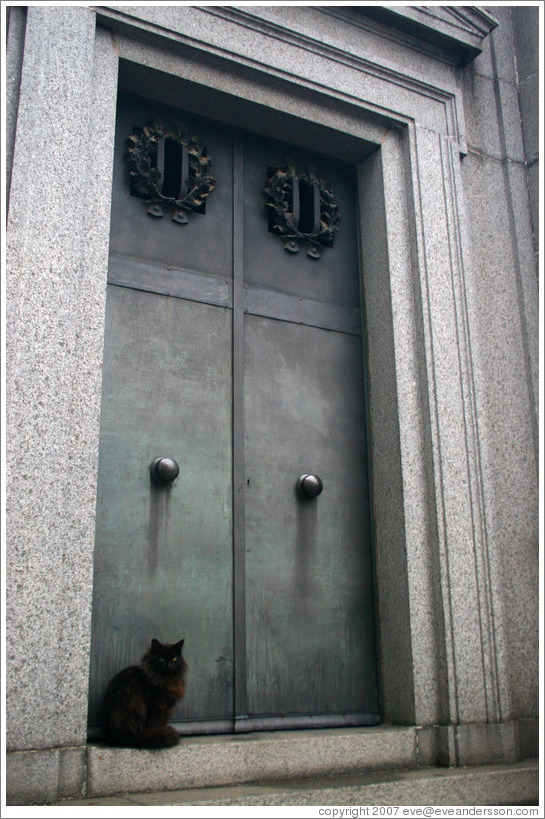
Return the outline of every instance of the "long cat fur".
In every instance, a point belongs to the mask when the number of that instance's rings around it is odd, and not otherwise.
[[[179,742],[180,737],[177,731],[168,724],[175,706],[184,696],[187,665],[182,653],[183,639],[175,644],[163,644],[153,638],[150,648],[142,657],[141,664],[125,668],[112,678],[106,689],[103,702],[103,713],[105,729],[105,740],[107,744],[127,747],[150,748],[172,747]]]

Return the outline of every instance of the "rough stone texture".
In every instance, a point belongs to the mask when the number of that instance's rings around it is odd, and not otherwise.
[[[532,224],[534,235],[534,249],[537,256],[539,248],[539,194],[538,190],[539,118],[539,107],[536,103],[539,93],[539,12],[537,7],[522,9],[514,6],[511,11],[514,44],[516,56],[516,68],[519,80],[522,127],[527,166],[527,178],[529,190]]]
[[[495,94],[495,83],[494,78],[482,75],[476,71],[466,69],[463,75],[463,92],[467,142],[470,149],[501,160],[501,139],[497,119],[497,108]]]
[[[145,782],[147,789],[193,788],[256,781],[266,781],[351,773],[363,770],[380,770],[416,766],[416,753],[414,728],[382,728],[373,729],[326,729],[319,731],[280,732],[185,739],[174,750],[156,752],[90,746],[88,750],[88,796],[113,794],[134,789],[137,783]]]
[[[26,21],[26,13],[24,8],[15,6],[6,8],[7,20],[6,61],[6,69],[5,73],[6,79],[5,93],[6,107],[5,139],[6,151],[6,201],[9,205],[9,195],[11,179],[11,172],[16,128],[22,65],[24,49],[24,41]]]
[[[513,81],[514,72],[505,68],[505,59],[499,60],[511,35],[509,9],[497,9],[503,24],[501,40],[496,32],[490,37],[491,82],[496,86],[497,117],[489,122],[492,130],[499,126],[500,151],[472,141],[476,133],[468,128],[469,155],[463,161],[462,170],[473,256],[467,291],[469,318],[472,329],[473,363],[477,414],[481,444],[482,503],[494,617],[500,712],[503,719],[532,715],[537,707],[537,629],[529,624],[536,622],[538,591],[534,580],[538,545],[537,443],[538,303],[529,214],[529,199],[525,183],[520,120]],[[467,121],[471,123],[479,109],[477,100],[465,95]],[[465,71],[470,75],[478,69],[478,61]],[[473,82],[467,78],[465,88]]]
[[[421,698],[415,695],[415,683],[428,674],[434,658],[433,633],[425,630],[429,658],[424,669],[412,655],[413,634],[419,631],[416,608],[426,604],[427,596],[411,596],[407,561],[408,543],[425,537],[413,515],[405,518],[400,436],[406,416],[397,412],[400,401],[399,391],[405,387],[414,403],[414,361],[406,379],[399,387],[400,367],[396,367],[396,343],[393,312],[397,307],[392,295],[407,286],[406,270],[410,270],[410,251],[404,230],[407,220],[404,196],[385,199],[384,185],[402,190],[404,185],[402,143],[399,134],[390,131],[380,152],[375,152],[362,164],[360,175],[360,205],[362,240],[362,270],[365,295],[365,316],[368,339],[368,385],[371,398],[370,405],[371,451],[373,455],[373,479],[383,490],[375,493],[373,508],[377,582],[380,663],[382,680],[382,704],[385,721],[414,722]],[[411,510],[418,508],[420,481],[407,482],[405,488],[415,493],[407,505]],[[407,349],[411,350],[412,325],[407,321],[403,326],[408,342]],[[400,226],[388,239],[388,226]],[[412,464],[416,472],[421,465],[417,457]]]
[[[520,89],[520,101],[524,142],[527,162],[532,163],[537,159],[539,147],[539,111],[536,102],[538,98],[539,74],[539,12],[537,7],[528,8],[523,10],[514,6],[511,10],[511,15],[513,34],[513,43],[515,51],[517,76]]]
[[[405,36],[383,38],[361,17],[333,7],[309,8],[302,15],[299,9],[270,6],[239,8],[216,8],[196,7],[185,9],[182,16],[175,7],[151,5],[130,8],[108,7],[122,19],[151,30],[155,27],[178,34],[188,42],[200,43],[205,49],[212,47],[220,54],[227,47],[241,58],[264,66],[268,72],[277,68],[285,75],[310,78],[317,67],[323,67],[322,55],[334,55],[339,64],[336,71],[326,70],[319,78],[320,84],[341,85],[343,66],[357,65],[358,59],[363,60],[359,67],[365,83],[365,62],[395,73],[395,79],[401,87],[407,77],[433,86],[452,89],[454,84],[451,67],[443,60],[431,58],[414,45],[412,38]],[[289,50],[291,59],[286,59]]]
[[[437,732],[437,755],[436,759],[440,764],[449,765],[469,766],[482,764],[484,756],[489,764],[512,763],[527,757],[527,752],[521,743],[519,733],[519,725],[516,721],[498,724],[488,723],[438,727]],[[538,746],[534,743],[532,756],[537,756]]]
[[[510,8],[506,3],[503,7],[499,6],[490,7],[486,10],[493,15],[499,25],[482,41],[482,53],[475,58],[468,66],[470,70],[491,78],[498,77],[507,82],[516,83],[516,70],[513,61],[513,40],[510,25]],[[494,46],[496,65],[494,65],[494,58],[492,54],[492,36],[494,40]]]
[[[333,778],[362,777],[365,782],[376,782],[373,772],[414,771],[437,765],[450,766],[455,759],[462,766],[511,762],[535,758],[538,752],[539,726],[537,720],[498,725],[393,727],[312,730],[184,738],[176,748],[160,751],[143,751],[90,745],[86,748],[56,749],[28,752],[13,752],[7,755],[7,785],[8,805],[48,804],[63,799],[79,799],[81,804],[120,804],[115,794],[125,793],[131,803],[142,798],[138,791],[190,790],[187,797],[177,793],[172,798],[189,800],[195,789],[228,787],[248,783],[267,783],[266,792],[272,794],[284,788],[302,788],[301,781],[321,777]],[[517,783],[516,767],[511,767],[510,774]],[[389,772],[386,777],[397,778]]]
[[[10,578],[7,596],[7,644],[8,748],[21,749],[84,744],[86,723],[99,404],[110,187],[112,131],[101,132],[101,108],[94,96],[93,76],[99,78],[112,125],[115,102],[115,74],[109,73],[101,39],[95,42],[94,14],[84,8],[43,8],[35,6],[28,9],[8,225],[7,268],[7,420],[10,430],[7,443],[7,566]]]
[[[425,726],[416,729],[416,741],[418,765],[422,767],[434,765],[453,766],[472,766],[476,765],[512,763],[539,757],[539,719],[497,723],[478,723],[462,725]]]
[[[463,272],[458,254],[454,250],[459,227],[452,203],[455,183],[454,166],[458,159],[449,155],[448,146],[435,135],[417,130],[417,165],[413,163],[413,185],[418,185],[420,200],[416,217],[423,241],[419,242],[419,292],[422,306],[423,372],[429,416],[429,444],[433,466],[433,483],[430,487],[437,524],[436,550],[438,555],[440,592],[445,634],[449,722],[482,720],[488,709],[486,656],[490,650],[483,640],[482,621],[487,621],[490,615],[481,588],[476,557],[482,549],[479,529],[474,525],[476,513],[470,471],[476,456],[476,443],[471,426],[471,384],[466,368],[469,340],[464,320],[463,289]]]
[[[331,21],[329,14],[308,7],[302,15],[300,10],[265,8],[240,9],[185,8],[183,18],[175,8],[158,6],[104,10],[104,14],[153,32],[171,29],[177,34],[172,39],[202,48],[211,63],[205,68],[213,73],[216,56],[226,56],[225,44],[229,42],[229,55],[249,69],[248,75],[271,87],[271,92],[296,82],[301,100],[295,115],[305,118],[305,106],[312,103],[312,94],[333,101],[341,110],[355,101],[364,102],[370,111],[387,116],[412,118],[415,111],[415,92],[418,96],[418,118],[422,125],[438,131],[463,129],[463,112],[455,97],[456,83],[453,73],[439,60],[421,60],[418,55],[390,42],[386,45],[375,33],[362,33],[362,38],[354,37],[353,27]],[[238,91],[244,92],[244,76],[233,79],[220,70],[216,87],[232,92],[234,80]],[[115,34],[122,56],[136,55],[128,40]],[[171,55],[157,53],[153,56],[171,72],[174,68]],[[183,56],[183,75],[191,78],[191,55]],[[350,37],[353,53],[346,50],[345,37]],[[294,25],[305,32],[304,36],[292,34]],[[256,96],[263,97],[263,87]],[[418,83],[411,76],[414,71]],[[199,73],[203,66],[194,68]]]
[[[516,52],[516,71],[520,81],[539,71],[539,10],[537,6],[522,8],[514,4],[510,9],[510,14],[512,22],[512,39]]]
[[[463,725],[455,727],[459,758],[459,764],[463,766],[470,766],[482,759],[482,748],[487,747],[487,760],[492,764],[500,762],[514,762],[517,758],[517,747],[516,726],[512,723],[506,723],[499,726],[491,724],[469,725]]]
[[[84,747],[69,749],[52,749],[45,751],[24,751],[6,754],[6,801],[8,805],[46,804],[59,799],[83,795],[84,789],[85,763],[86,751]]]
[[[539,770],[536,762],[515,766],[491,766],[458,770],[430,769],[414,772],[401,772],[330,778],[326,780],[276,783],[271,785],[237,785],[221,788],[165,792],[127,794],[110,797],[100,797],[59,802],[58,806],[130,806],[189,805],[200,807],[207,805],[252,805],[256,806],[279,805],[294,806],[298,805],[375,806],[409,805],[432,806],[538,805],[539,797]]]
[[[404,519],[396,517],[405,530],[410,592],[413,680],[418,722],[445,721],[437,709],[446,707],[453,723],[505,719],[537,713],[537,585],[531,579],[537,568],[537,485],[535,473],[537,385],[537,299],[530,244],[528,201],[522,184],[523,154],[509,15],[502,12],[502,24],[492,44],[482,73],[467,68],[463,82],[469,154],[461,166],[438,134],[417,127],[410,164],[409,200],[413,196],[418,267],[414,317],[407,308],[412,298],[400,274],[409,264],[398,265],[399,237],[406,222],[392,192],[401,189],[399,174],[389,183],[393,160],[383,139],[387,259],[391,294],[382,289],[383,299],[391,300],[397,383],[389,396],[397,400],[405,499]],[[386,437],[386,404],[372,374],[385,371],[377,365],[392,348],[387,329],[389,310],[377,312],[381,292],[370,271],[380,271],[371,252],[363,268],[370,350],[370,399],[374,462],[381,476],[388,450],[377,452]],[[381,578],[384,543],[377,537],[379,605],[392,605]],[[374,501],[379,527],[386,507],[386,494]],[[443,666],[443,699],[433,696],[433,680],[440,680]],[[446,654],[431,650],[433,629]],[[448,744],[447,759],[458,759],[455,742]],[[426,481],[433,495],[424,502]],[[411,384],[419,385],[411,397]]]
[[[529,165],[535,163],[539,155],[539,121],[536,109],[536,101],[539,97],[539,73],[533,73],[520,81],[520,106],[522,117],[523,134],[525,155],[526,160]]]

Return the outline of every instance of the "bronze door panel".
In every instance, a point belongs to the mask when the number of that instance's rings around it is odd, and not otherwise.
[[[98,487],[91,676],[90,725],[98,723],[100,697],[109,677],[125,665],[135,663],[153,636],[166,642],[185,638],[184,650],[189,666],[187,697],[176,710],[176,724],[183,733],[196,733],[316,725],[376,724],[379,720],[363,366],[354,171],[343,163],[135,100],[120,100],[113,188]],[[151,119],[180,122],[206,146],[216,184],[200,211],[156,217],[131,186],[124,157],[127,136]],[[302,181],[293,182],[290,203],[297,211],[298,238],[290,241],[272,232],[264,187],[283,162],[300,171]],[[336,198],[329,212],[341,217],[331,246],[315,244],[320,215],[327,223],[322,197],[326,178]],[[162,456],[165,482],[153,478],[149,467]],[[180,175],[176,164],[169,185]]]
[[[231,483],[231,316],[228,310],[120,287],[109,287],[108,300],[97,507],[90,717],[92,723],[98,721],[101,695],[110,677],[124,666],[136,663],[153,636],[171,642],[189,634],[184,651],[192,671],[192,695],[177,706],[179,719],[232,719],[232,506]],[[171,485],[157,487],[150,479],[150,464],[160,455],[176,459],[181,472]]]

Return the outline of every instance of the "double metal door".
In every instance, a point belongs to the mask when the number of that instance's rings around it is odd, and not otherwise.
[[[184,651],[189,667],[187,695],[174,715],[180,731],[191,733],[318,725],[372,724],[379,721],[374,622],[354,177],[351,167],[280,143],[229,130],[209,122],[127,98],[119,105],[113,190],[99,458],[91,672],[90,724],[98,723],[100,699],[108,679],[123,666],[136,662],[153,637],[168,643],[185,637]],[[178,197],[188,171],[187,146],[202,169],[211,158],[213,179],[197,208],[179,212],[144,200],[127,165],[127,146],[146,123],[153,123],[155,180],[170,177],[170,199]],[[298,172],[284,187],[285,218],[292,227],[292,239],[280,236],[271,205],[271,183]],[[165,149],[166,131],[157,122],[180,123],[196,140],[179,139]],[[315,241],[321,216],[336,229],[331,247]],[[322,190],[316,180],[327,180],[329,217],[319,210]],[[160,457],[165,479],[149,471]]]

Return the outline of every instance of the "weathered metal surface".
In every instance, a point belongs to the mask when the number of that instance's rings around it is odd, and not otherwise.
[[[361,335],[361,318],[359,309],[351,306],[320,302],[314,299],[286,294],[258,287],[247,285],[244,292],[244,310],[248,313],[310,326],[317,326],[357,335]]]
[[[181,269],[173,265],[157,264],[142,261],[129,257],[110,255],[108,274],[108,283],[132,288],[215,305],[232,307],[232,282],[230,278],[203,274]]]
[[[191,687],[176,713],[179,718],[214,719],[232,718],[232,638],[231,353],[231,311],[110,285],[108,299],[98,489],[93,621],[90,720],[96,721],[101,695],[109,678],[122,667],[137,662],[152,637],[171,642],[181,633],[187,641],[184,651],[190,669]],[[163,452],[178,461],[181,470],[175,481],[165,486],[155,485],[150,478],[150,462]]]
[[[245,413],[246,417],[246,582],[247,606],[248,706],[251,715],[319,714],[355,712],[376,713],[377,695],[374,661],[373,590],[368,520],[361,353],[358,337],[250,316],[246,323]],[[321,476],[324,491],[311,501],[301,500],[296,490],[296,480],[303,470]]]
[[[189,118],[213,157],[217,187],[207,203],[206,218],[194,213],[190,230],[180,231],[166,220],[151,221],[130,189],[123,161],[123,139],[119,136],[114,183],[98,500],[90,720],[96,719],[101,690],[111,674],[137,659],[151,637],[167,640],[185,634],[189,671],[187,696],[176,715],[182,733],[321,725],[377,723],[378,711],[362,365],[363,360],[356,242],[353,170],[339,163]],[[268,167],[279,167],[288,154],[299,165],[311,164],[331,184],[343,215],[342,228],[316,264],[304,254],[288,254],[269,228],[262,194]],[[132,101],[119,106],[119,134],[124,135],[156,111]],[[162,486],[151,479],[150,463],[160,456],[178,462],[179,474]],[[315,227],[317,216],[308,197],[303,221]],[[311,497],[304,498],[296,487],[306,475]]]
[[[244,251],[245,285],[249,288],[253,286],[323,303],[356,309],[360,307],[360,301],[356,244],[356,197],[353,168],[276,142],[249,137],[245,142],[245,162]],[[269,167],[282,167],[287,153],[298,167],[314,166],[322,179],[326,178],[332,189],[342,217],[341,227],[334,237],[334,246],[324,248],[318,263],[302,252],[296,254],[286,253],[283,243],[270,231],[267,210],[263,206],[263,188]]]
[[[201,142],[206,145],[207,155],[213,158],[214,176],[217,181],[216,187],[206,201],[206,213],[191,212],[190,224],[185,229],[165,218],[153,219],[146,211],[141,198],[130,195],[130,180],[124,158],[127,135],[132,133],[134,127],[151,120],[157,115],[157,106],[139,101],[124,100],[119,106],[116,133],[112,198],[112,227],[110,235],[110,254],[180,268],[190,271],[230,278],[232,266],[232,205],[231,201],[232,155],[231,147],[225,139],[225,132],[212,124],[167,110],[163,119],[179,121],[188,133],[198,133]]]

